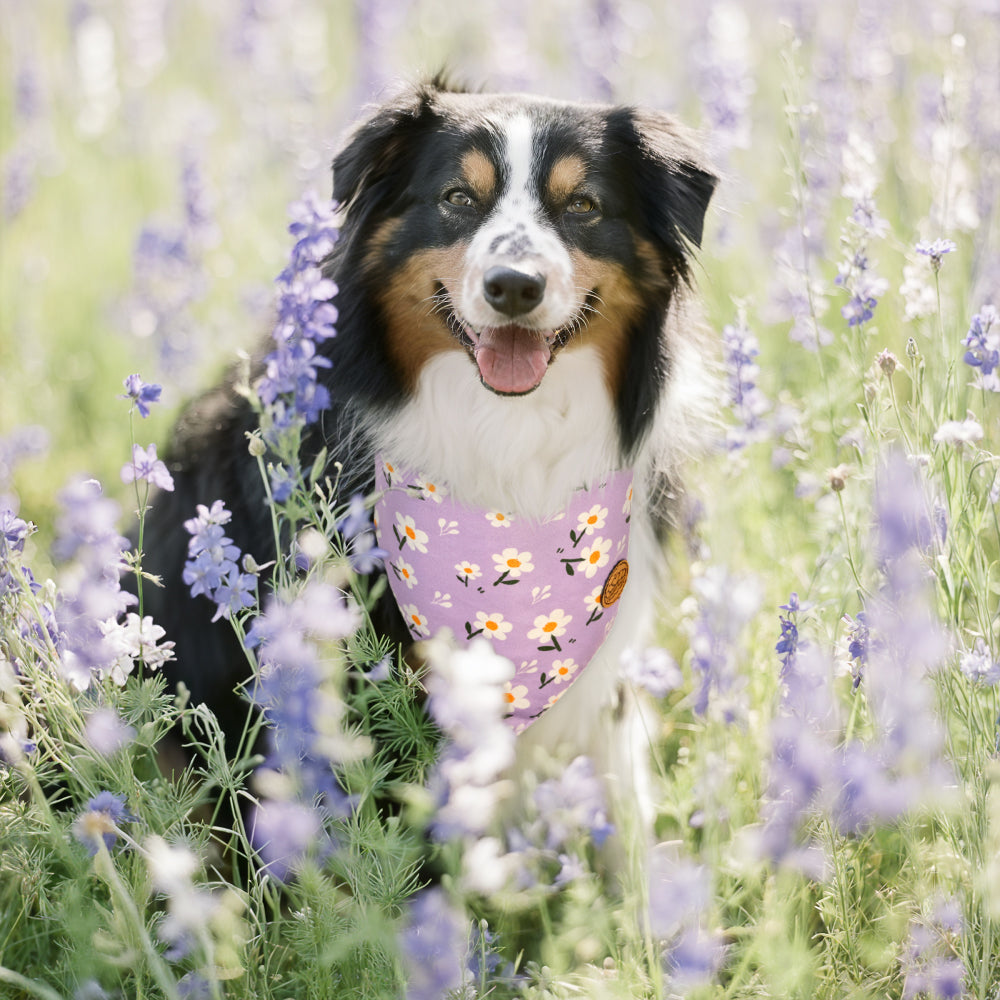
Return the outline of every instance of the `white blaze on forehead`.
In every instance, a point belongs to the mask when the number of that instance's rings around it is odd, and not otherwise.
[[[465,322],[476,330],[508,324],[511,318],[497,313],[483,297],[483,278],[490,267],[503,266],[545,279],[544,299],[525,319],[524,324],[540,331],[552,331],[572,321],[583,305],[583,294],[575,287],[572,265],[567,248],[549,220],[540,201],[535,177],[537,136],[530,116],[522,112],[494,120],[504,164],[505,182],[497,204],[483,221],[466,254],[466,266],[456,303]]]
[[[509,178],[504,200],[516,205],[523,205],[528,201],[531,182],[532,166],[534,156],[532,126],[528,116],[522,114],[509,119],[505,124],[503,132],[506,143],[505,153],[509,172]]]

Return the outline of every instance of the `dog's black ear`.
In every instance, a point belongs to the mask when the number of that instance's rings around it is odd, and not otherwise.
[[[413,152],[414,140],[434,116],[433,107],[434,99],[440,88],[433,82],[409,88],[389,102],[377,106],[348,131],[333,162],[333,199],[342,206],[349,206],[363,190],[379,186],[388,176],[405,177],[406,160]]]
[[[640,204],[640,213],[654,239],[678,255],[685,255],[685,241],[697,247],[701,246],[706,212],[718,179],[708,166],[693,134],[667,113],[621,107],[610,114],[608,132],[610,141],[624,148],[633,173],[632,182]]]

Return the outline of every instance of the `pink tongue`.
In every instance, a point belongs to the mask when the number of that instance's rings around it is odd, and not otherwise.
[[[515,325],[483,330],[475,350],[475,357],[482,377],[488,386],[497,392],[513,394],[527,392],[535,388],[541,381],[546,372],[551,352],[538,333]]]

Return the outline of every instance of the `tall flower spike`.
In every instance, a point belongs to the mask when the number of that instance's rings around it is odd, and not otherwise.
[[[268,409],[284,404],[277,420],[272,420],[280,429],[296,419],[303,424],[313,423],[330,404],[328,392],[317,380],[317,368],[330,366],[329,360],[317,353],[316,345],[334,336],[338,310],[332,301],[338,291],[335,283],[323,276],[320,265],[332,249],[338,236],[334,205],[308,193],[303,200],[292,205],[289,231],[296,239],[288,265],[277,278],[277,321],[273,334],[275,348],[265,359],[265,374],[256,387],[259,397]]]

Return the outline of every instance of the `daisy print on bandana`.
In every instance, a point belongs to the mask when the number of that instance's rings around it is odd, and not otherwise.
[[[505,584],[510,585],[516,584],[524,573],[530,573],[534,568],[530,551],[519,552],[517,548],[505,548],[502,553],[493,555],[494,568],[500,575],[493,585]]]
[[[458,643],[485,635],[497,651],[514,662],[516,673],[508,688],[508,722],[515,732],[523,731],[566,691],[585,670],[613,624],[628,578],[627,554],[632,483],[632,471],[619,471],[572,494],[567,505],[539,522],[501,509],[475,508],[458,502],[445,484],[430,474],[379,458],[376,465],[376,543],[398,554],[387,562],[389,585],[412,636],[418,640],[447,629]]]

